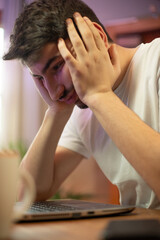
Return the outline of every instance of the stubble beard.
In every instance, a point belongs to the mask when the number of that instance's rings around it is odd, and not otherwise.
[[[79,98],[76,103],[77,106],[81,109],[87,109],[89,107],[87,105],[83,103]]]

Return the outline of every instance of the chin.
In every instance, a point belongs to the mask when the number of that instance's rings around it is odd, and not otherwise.
[[[77,106],[81,109],[87,109],[89,107],[85,104],[80,100],[79,99],[76,103]]]

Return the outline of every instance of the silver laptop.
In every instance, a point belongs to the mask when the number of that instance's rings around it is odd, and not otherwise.
[[[69,199],[64,199],[60,200],[55,200],[39,202],[34,203],[31,207],[24,215],[21,221],[39,221],[44,220],[65,219],[73,219],[77,218],[96,217],[121,214],[123,214],[128,213],[134,210],[135,206],[126,206],[107,204],[91,202],[79,200]]]

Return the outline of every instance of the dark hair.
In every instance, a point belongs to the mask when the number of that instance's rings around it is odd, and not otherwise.
[[[95,14],[85,3],[80,0],[38,0],[26,6],[25,6],[24,10],[16,20],[13,32],[10,37],[10,47],[8,52],[3,57],[4,60],[19,59],[23,62],[32,63],[36,60],[40,53],[41,48],[46,44],[50,42],[57,42],[60,37],[66,39],[68,36],[65,22],[67,18],[73,18],[73,12],[80,12],[82,16],[86,16],[90,18],[90,20],[95,22],[99,24],[103,29],[107,35],[109,41],[112,41],[105,29]]]

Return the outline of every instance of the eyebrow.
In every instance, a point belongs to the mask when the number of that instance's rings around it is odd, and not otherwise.
[[[48,60],[42,71],[43,75],[45,73],[51,64],[52,62],[56,61],[56,60],[59,56],[60,55],[56,56],[55,56]]]

